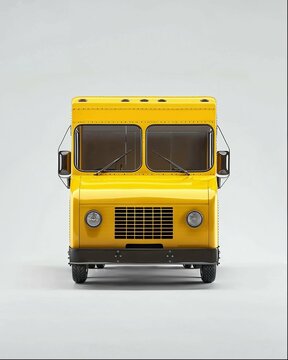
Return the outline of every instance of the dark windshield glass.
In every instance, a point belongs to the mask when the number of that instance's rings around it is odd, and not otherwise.
[[[104,171],[135,171],[141,166],[141,130],[138,126],[132,125],[80,125],[75,130],[75,164],[78,169],[84,171],[95,171],[100,170],[119,157],[126,153],[128,154]]]
[[[211,127],[207,125],[156,125],[154,126],[150,126],[147,130],[147,166],[154,171],[177,171],[176,167],[163,158],[164,157],[170,160],[184,169],[190,171],[207,171],[213,166],[213,131]]]

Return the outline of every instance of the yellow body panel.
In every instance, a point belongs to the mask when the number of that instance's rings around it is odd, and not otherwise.
[[[203,97],[165,97],[166,102],[159,102],[160,97],[145,97],[149,102],[141,102],[141,97],[129,97],[130,102],[122,102],[123,97],[77,97],[72,100],[72,159],[74,158],[74,129],[81,124],[135,124],[142,128],[142,165],[138,171],[126,173],[103,173],[98,176],[88,172],[82,172],[76,169],[72,160],[70,213],[70,248],[124,248],[128,243],[138,244],[161,243],[164,248],[214,248],[218,247],[216,160],[216,103],[214,98],[206,97],[203,103]],[[209,125],[213,128],[214,144],[214,165],[209,171],[192,173],[188,176],[182,173],[172,172],[153,172],[146,167],[145,154],[146,139],[145,135],[147,127],[156,124],[202,124]],[[153,207],[172,206],[174,210],[173,239],[143,240],[139,239],[127,240],[114,239],[114,208],[123,206],[144,207]],[[93,209],[99,211],[102,216],[102,224],[97,228],[90,228],[85,222],[85,216],[88,211]],[[197,228],[192,228],[187,225],[186,216],[191,210],[199,210],[203,215],[203,223]]]

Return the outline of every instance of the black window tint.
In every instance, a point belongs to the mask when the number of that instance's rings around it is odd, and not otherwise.
[[[135,171],[141,166],[141,130],[138,126],[132,125],[79,125],[75,131],[75,164],[78,169],[84,171],[93,171],[100,170],[115,159],[128,152],[130,152],[120,160],[110,167],[105,171]]]
[[[162,157],[165,157],[186,170],[193,171],[206,171],[212,167],[213,163],[213,131],[211,127],[207,125],[152,125],[147,130],[147,164],[150,169],[154,171],[175,171],[177,168]]]

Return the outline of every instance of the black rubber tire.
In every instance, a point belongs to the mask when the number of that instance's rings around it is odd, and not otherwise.
[[[201,267],[201,265],[193,265],[193,268],[196,269],[200,269]]]
[[[186,269],[191,269],[191,266],[193,265],[189,264],[183,264],[183,267]]]
[[[75,283],[80,284],[84,283],[86,281],[88,272],[88,267],[85,265],[72,265],[72,276]]]
[[[98,264],[96,265],[98,269],[103,269],[105,266],[105,264]]]
[[[202,281],[205,283],[211,283],[215,280],[216,276],[216,265],[202,265],[200,268],[200,272]]]
[[[88,264],[88,269],[95,269],[95,264],[90,264],[89,266]]]

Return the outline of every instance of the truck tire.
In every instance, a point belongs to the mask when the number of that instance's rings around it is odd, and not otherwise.
[[[200,268],[200,272],[202,281],[205,283],[211,283],[215,280],[216,276],[216,265],[202,265]]]
[[[88,267],[90,269],[95,269],[95,264],[89,264]]]
[[[186,269],[191,269],[191,264],[183,264],[183,267]]]
[[[103,269],[105,266],[105,264],[98,264],[96,265],[98,269]]]
[[[85,265],[72,265],[72,276],[75,283],[80,284],[85,282],[87,278],[88,271],[88,267]]]

